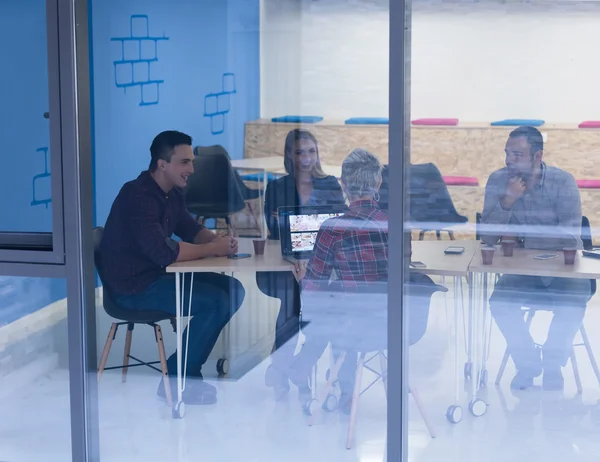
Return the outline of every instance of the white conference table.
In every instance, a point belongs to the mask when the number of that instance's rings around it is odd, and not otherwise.
[[[177,369],[177,399],[173,407],[173,417],[182,418],[185,412],[182,398],[185,387],[185,365],[188,359],[182,356],[183,333],[182,326],[182,317],[190,317],[193,280],[193,274],[207,272],[224,273],[272,271],[278,272],[291,271],[293,265],[282,258],[279,241],[267,241],[264,256],[254,256],[252,239],[239,239],[239,253],[249,253],[253,257],[237,260],[233,260],[226,257],[205,259],[195,261],[175,263],[167,267],[167,273],[175,273],[176,279]],[[458,314],[462,305],[462,277],[468,277],[468,267],[478,246],[476,241],[421,241],[413,243],[413,261],[422,261],[427,267],[415,270],[430,275],[454,277],[455,295],[455,327],[458,327]],[[465,252],[460,255],[445,255],[444,250],[450,245],[456,245],[465,247]],[[189,298],[187,312],[183,302],[184,298],[186,274],[190,274]],[[458,365],[457,363],[456,384],[457,403],[449,408],[449,412],[462,412],[458,402]],[[455,357],[458,358],[458,339],[456,339],[455,350]]]
[[[248,158],[233,160],[231,162],[232,166],[237,169],[248,170],[262,172],[278,173],[285,174],[284,160],[283,156],[270,156],[268,157]],[[337,166],[322,164],[323,171],[328,175],[332,175],[339,179],[341,176],[341,166]]]

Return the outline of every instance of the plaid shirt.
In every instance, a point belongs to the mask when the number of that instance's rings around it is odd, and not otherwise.
[[[123,186],[113,204],[105,226],[103,238],[100,246],[101,278],[110,291],[116,295],[128,295],[142,292],[165,273],[165,267],[175,262],[179,254],[179,244],[172,239],[173,233],[183,241],[191,243],[202,228],[186,210],[182,189],[175,188],[166,194],[154,180],[148,171],[144,171],[137,179],[127,183]]]
[[[304,285],[304,289],[311,290],[327,287],[334,269],[344,291],[356,291],[365,286],[375,286],[377,282],[387,282],[388,274],[388,218],[386,213],[380,209],[376,202],[370,200],[353,202],[348,210],[342,217],[329,219],[323,223],[317,236],[312,260],[308,264]]]

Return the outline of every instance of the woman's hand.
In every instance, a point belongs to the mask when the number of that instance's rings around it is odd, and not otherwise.
[[[307,266],[308,262],[309,261],[306,260],[302,261],[297,261],[294,266],[294,277],[296,278],[297,282],[299,282],[303,280],[306,274]]]

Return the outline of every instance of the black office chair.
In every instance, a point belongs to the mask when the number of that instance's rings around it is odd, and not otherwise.
[[[162,332],[161,328],[158,322],[166,320],[170,321],[174,331],[176,330],[175,318],[171,314],[162,311],[130,310],[120,308],[113,301],[106,287],[103,282],[103,306],[107,314],[111,317],[123,321],[112,323],[100,360],[97,377],[99,382],[104,370],[122,369],[122,382],[126,382],[128,367],[147,366],[159,372],[163,375],[167,403],[170,407],[172,403],[170,384],[168,378],[167,364]],[[151,326],[154,330],[160,361],[146,362],[130,355],[133,331],[136,324],[145,324]],[[127,324],[123,362],[123,366],[105,367],[111,347],[119,327]],[[99,249],[104,230],[101,226],[93,229],[94,255],[95,266],[102,282],[102,266],[100,258]],[[129,359],[135,360],[137,364],[129,365]],[[160,363],[161,369],[153,366]]]
[[[579,330],[581,338],[581,343],[574,343],[570,359],[572,366],[578,394],[582,394],[582,385],[575,353],[575,347],[584,346],[587,353],[590,363],[597,379],[600,385],[600,370],[596,361],[584,324],[582,323]],[[589,250],[593,249],[591,230],[589,219],[583,215],[582,220],[581,238],[584,250]],[[495,384],[498,385],[502,379],[510,354],[506,348],[496,379]],[[544,308],[528,307],[522,311],[525,311],[527,329],[529,328],[536,312]],[[591,279],[591,288],[590,299],[594,296],[597,290],[597,283],[595,279]]]
[[[387,348],[387,291],[378,294],[368,295],[370,302],[368,308],[358,294],[348,294],[343,303],[327,302],[327,297],[335,297],[333,293],[326,292],[324,298],[310,299],[310,293],[306,293],[307,311],[303,316],[307,322],[303,330],[307,336],[315,335],[331,341],[340,350],[346,349],[359,352],[353,393],[346,449],[351,449],[353,442],[356,424],[359,397],[381,379],[387,395],[387,356],[384,352]],[[410,282],[405,285],[407,298],[410,302],[408,316],[409,331],[408,345],[412,346],[422,339],[426,331],[429,317],[431,296],[436,292],[447,292],[447,288],[434,283],[428,276],[414,271],[410,276]],[[346,359],[346,354],[342,353],[333,363],[327,373],[327,381],[322,390],[305,405],[305,412],[310,415],[309,426],[316,421],[322,409],[333,410],[337,404],[337,398],[330,392],[338,379],[338,374],[344,361],[354,359]],[[413,397],[432,439],[436,436],[416,389],[409,385],[409,392]],[[362,377],[364,367],[376,376],[363,390],[362,386]],[[380,361],[379,373],[368,364],[378,357]],[[320,307],[317,300],[324,300],[324,304]],[[368,352],[378,352],[368,358]],[[318,293],[315,297],[324,297]],[[310,305],[316,305],[311,310]]]
[[[468,217],[460,215],[457,211],[439,169],[432,163],[426,164],[414,164],[409,167],[407,192],[409,203],[409,212],[410,218],[416,228],[420,229],[419,240],[423,239],[426,232],[435,231],[437,239],[441,240],[441,231],[446,231],[452,241],[455,233],[449,228],[468,222]]]
[[[243,182],[232,166],[228,153],[222,146],[217,145],[206,147],[195,147],[194,172],[189,178],[186,190],[186,206],[189,212],[197,216],[203,224],[208,218],[224,219],[231,235],[235,235],[235,230],[231,222],[231,216],[246,207],[246,200],[250,200],[254,194],[244,185],[242,190]]]

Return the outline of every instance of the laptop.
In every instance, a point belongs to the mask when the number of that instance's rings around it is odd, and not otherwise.
[[[310,206],[282,207],[278,208],[278,213],[280,236],[281,249],[283,258],[288,261],[294,263],[301,260],[306,260],[312,257],[317,234],[322,224],[328,219],[342,216],[348,208],[344,205]]]

